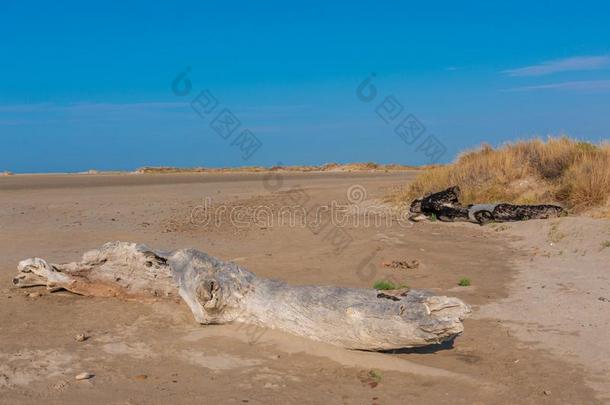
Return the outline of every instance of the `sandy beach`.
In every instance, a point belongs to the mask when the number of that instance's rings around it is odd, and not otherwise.
[[[0,403],[62,403],[77,404],[94,401],[112,404],[203,403],[296,403],[388,404],[452,402],[458,404],[571,403],[590,404],[610,401],[610,348],[605,344],[610,336],[609,249],[602,244],[610,238],[610,221],[576,217],[483,226],[468,223],[410,222],[384,217],[379,225],[352,221],[342,228],[349,239],[338,248],[332,226],[319,232],[289,223],[250,221],[238,226],[222,217],[206,222],[196,215],[201,206],[251,207],[277,207],[292,189],[302,190],[309,204],[345,204],[384,207],[383,198],[394,187],[411,182],[416,171],[394,172],[250,174],[149,174],[17,175],[0,179]],[[473,316],[465,321],[465,332],[450,345],[382,353],[346,350],[274,330],[237,325],[198,326],[184,304],[128,302],[49,291],[43,288],[13,289],[11,281],[20,260],[36,256],[58,263],[78,260],[84,252],[115,240],[137,242],[164,249],[193,247],[225,260],[234,261],[261,276],[280,279],[294,285],[315,284],[370,288],[377,279],[395,279],[413,287],[460,298],[473,307]],[[393,269],[382,264],[394,260],[418,260],[417,269]],[[75,375],[87,371],[95,377],[76,382]],[[469,277],[471,286],[457,286],[461,277]],[[90,338],[79,343],[73,337],[81,332]],[[362,212],[351,210],[352,220]]]

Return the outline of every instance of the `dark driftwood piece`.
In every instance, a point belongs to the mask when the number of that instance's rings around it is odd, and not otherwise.
[[[442,221],[468,221],[483,224],[491,222],[496,222],[519,221],[533,219],[544,219],[562,216],[566,214],[565,210],[561,207],[554,205],[542,204],[544,205],[516,205],[504,203],[496,204],[479,204],[469,205],[465,207],[459,202],[460,194],[460,190],[458,186],[454,186],[445,190],[438,192],[416,199],[411,203],[410,211],[415,217],[418,215],[433,216]]]
[[[220,261],[202,252],[192,249],[163,252],[132,243],[115,242],[106,244],[100,249],[85,253],[81,262],[60,265],[50,264],[39,258],[28,259],[19,263],[18,273],[12,282],[19,287],[43,285],[50,289],[64,289],[82,295],[144,300],[157,299],[184,300],[200,324],[220,324],[235,321],[273,328],[352,349],[381,350],[420,346],[439,343],[452,339],[463,331],[462,321],[471,309],[458,298],[438,296],[422,291],[414,290],[379,291],[372,289],[360,289],[325,286],[292,286],[280,281],[261,278],[233,263]]]

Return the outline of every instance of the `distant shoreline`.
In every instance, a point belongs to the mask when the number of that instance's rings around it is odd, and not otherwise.
[[[350,171],[305,171],[223,172],[186,172],[137,174],[133,172],[107,172],[92,174],[75,173],[63,174],[23,174],[11,176],[0,176],[0,188],[1,192],[23,190],[62,189],[71,190],[89,188],[127,186],[159,186],[166,185],[224,183],[245,184],[256,182],[274,188],[286,182],[294,185],[310,179],[318,179],[331,181],[344,178],[363,179],[374,177],[393,178],[398,182],[410,181],[420,170],[390,170],[386,171],[374,170],[352,170]]]
[[[34,175],[38,176],[57,175],[121,175],[164,174],[212,174],[235,173],[302,173],[325,172],[395,172],[430,169],[441,165],[428,165],[418,166],[395,164],[379,164],[371,162],[365,163],[356,163],[338,164],[332,163],[321,165],[272,166],[274,167],[250,166],[217,168],[195,167],[149,166],[145,166],[132,171],[114,170],[98,170],[94,169],[78,172],[45,172],[15,173],[8,171],[0,172],[0,177],[7,176],[29,176]]]

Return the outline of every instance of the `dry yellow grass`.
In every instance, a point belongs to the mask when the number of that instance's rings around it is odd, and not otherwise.
[[[538,139],[510,143],[497,148],[486,145],[460,155],[455,162],[449,165],[434,168],[421,173],[409,187],[394,194],[390,199],[400,203],[408,203],[414,198],[458,184],[463,192],[463,203],[488,202],[509,202],[526,204],[545,203],[558,203],[573,211],[581,212],[594,207],[604,210],[609,202],[610,192],[610,145],[581,142],[565,137],[549,138],[545,141]]]

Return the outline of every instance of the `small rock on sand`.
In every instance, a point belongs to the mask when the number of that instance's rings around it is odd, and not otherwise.
[[[37,298],[42,296],[42,294],[37,292],[35,292],[27,294],[28,297],[31,298]]]
[[[75,341],[80,342],[82,342],[88,339],[90,337],[83,333],[80,333],[74,336]]]
[[[85,380],[90,379],[95,376],[94,375],[94,374],[87,372],[83,372],[75,376],[75,379],[78,380]]]

